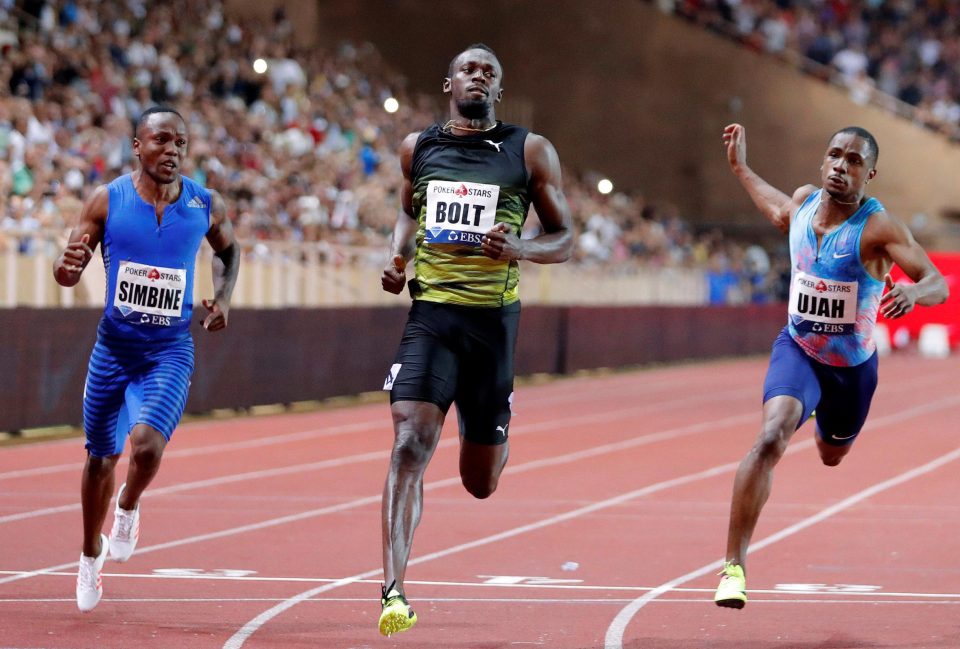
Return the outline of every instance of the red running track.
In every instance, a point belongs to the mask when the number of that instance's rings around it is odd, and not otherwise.
[[[130,562],[105,566],[103,602],[90,614],[78,613],[73,594],[80,543],[79,474],[84,452],[79,439],[0,448],[0,647],[22,649],[280,648],[557,649],[960,648],[958,573],[960,464],[958,359],[935,361],[896,355],[881,361],[881,382],[868,425],[852,454],[835,470],[819,464],[808,424],[799,432],[776,472],[774,491],[756,532],[749,572],[750,602],[742,612],[716,608],[711,601],[724,546],[733,471],[758,431],[763,360],[741,360],[563,380],[518,389],[511,432],[511,460],[498,492],[488,501],[473,501],[459,485],[453,417],[427,474],[424,517],[415,542],[406,588],[421,620],[412,631],[388,639],[378,636],[380,543],[379,501],[392,435],[386,402],[321,412],[192,423],[178,429],[155,483],[143,498],[141,545]]]

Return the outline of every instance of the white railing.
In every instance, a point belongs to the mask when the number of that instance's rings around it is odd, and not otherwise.
[[[380,286],[380,273],[386,258],[385,248],[340,246],[327,243],[300,243],[265,241],[245,244],[240,274],[233,298],[233,307],[269,308],[403,304],[408,298],[385,293]],[[526,304],[580,304],[603,305],[652,304],[691,305],[705,304],[707,295],[706,280],[702,269],[647,268],[633,264],[599,267],[570,263],[558,265],[540,265],[523,263],[521,271],[521,299]],[[102,306],[104,297],[105,273],[100,255],[96,254],[75,288],[63,288],[52,277],[52,264],[66,242],[66,234],[45,232],[24,234],[0,233],[0,307],[30,306],[35,307]],[[212,296],[210,249],[204,245],[197,261],[196,304],[201,298]]]

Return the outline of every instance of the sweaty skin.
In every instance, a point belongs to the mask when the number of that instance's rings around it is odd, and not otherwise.
[[[881,299],[880,311],[885,317],[895,319],[909,313],[917,305],[936,305],[946,300],[948,292],[945,280],[905,225],[893,215],[881,210],[871,215],[862,233],[860,252],[862,263],[871,276],[886,283],[886,290]],[[726,561],[745,568],[748,547],[762,508],[770,494],[773,470],[797,428],[803,411],[801,401],[790,396],[774,396],[763,405],[761,431],[754,445],[740,464],[734,483],[726,553]],[[877,176],[876,161],[867,139],[851,132],[839,132],[829,142],[820,167],[823,198],[812,222],[819,246],[824,236],[837,229],[858,210],[864,198],[867,184]],[[730,167],[763,216],[784,233],[789,233],[791,219],[801,205],[818,188],[812,185],[800,186],[789,196],[770,185],[749,168],[746,161],[746,134],[743,125],[731,124],[725,128],[722,137]],[[821,461],[828,466],[837,466],[853,445],[837,446],[827,444],[816,435]],[[914,283],[894,283],[889,273],[896,263]]]
[[[423,475],[439,440],[445,414],[436,404],[420,401],[398,401],[392,405],[395,439],[383,496],[382,518],[384,581],[388,585],[394,582],[401,593],[415,529],[421,518]],[[523,154],[529,177],[528,191],[542,227],[542,233],[533,239],[523,239],[505,223],[498,223],[483,235],[480,248],[483,255],[496,260],[526,260],[538,263],[563,262],[571,256],[573,239],[572,218],[563,192],[560,162],[553,145],[544,137],[530,133],[525,140]],[[456,137],[486,130],[496,125],[495,106],[502,96],[502,68],[493,53],[481,49],[467,49],[451,62],[450,76],[443,81],[443,92],[449,95],[449,118],[445,130]],[[382,288],[398,295],[406,284],[406,262],[414,256],[418,222],[413,206],[413,154],[420,133],[412,133],[405,138],[399,150],[403,179],[400,193],[402,210],[397,219],[391,243],[389,259],[381,275]],[[461,437],[459,474],[465,487],[476,498],[488,498],[496,489],[509,452],[509,444],[491,445],[477,444]]]
[[[180,117],[170,111],[149,114],[133,142],[133,150],[140,162],[140,168],[132,174],[134,187],[144,201],[154,206],[157,219],[160,224],[165,208],[179,198],[181,190],[180,170],[187,151],[186,127]],[[239,268],[239,251],[224,201],[217,192],[211,190],[210,227],[205,236],[214,251],[213,265],[214,298],[201,300],[208,313],[203,322],[203,328],[214,333],[227,327],[231,296]],[[105,184],[95,189],[83,206],[77,224],[73,227],[67,244],[54,264],[54,277],[61,286],[75,286],[104,236],[109,206],[109,191]],[[98,457],[88,454],[82,476],[81,497],[83,508],[83,554],[92,558],[100,554],[100,535],[114,489],[114,469],[120,456]],[[132,428],[130,435],[131,449],[125,489],[119,503],[120,508],[131,510],[136,508],[141,495],[158,471],[166,440],[160,432],[147,424],[139,423]]]

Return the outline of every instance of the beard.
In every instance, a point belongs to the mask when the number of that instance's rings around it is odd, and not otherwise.
[[[473,120],[486,118],[490,112],[490,105],[486,99],[463,99],[456,102],[458,112],[465,118]]]

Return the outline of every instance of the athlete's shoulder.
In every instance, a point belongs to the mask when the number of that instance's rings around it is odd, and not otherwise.
[[[405,177],[409,178],[412,172],[414,156],[418,146],[425,132],[418,131],[409,133],[402,141],[399,148],[398,153],[400,160],[401,169]]]
[[[559,157],[555,148],[551,142],[546,137],[533,132],[527,132],[524,142],[524,156],[527,166],[532,169],[544,165],[547,167],[559,166]]]
[[[210,210],[212,202],[212,191],[200,183],[186,176],[181,176],[181,191],[183,195],[182,200],[187,208],[202,209]]]
[[[796,204],[798,207],[811,198],[814,194],[818,192],[820,188],[811,184],[807,184],[799,187],[795,190],[791,198],[792,202]]]
[[[117,179],[108,184],[97,185],[87,198],[85,202],[86,207],[96,212],[102,211],[105,214],[109,205],[111,193],[117,189]]]
[[[187,176],[181,175],[182,189],[188,191],[195,193],[200,193],[209,194],[212,190],[208,189],[201,183]]]
[[[108,183],[98,186],[97,189],[103,188],[105,192],[124,195],[134,188],[131,172],[117,177]]]
[[[412,152],[416,147],[422,136],[428,133],[431,129],[427,129],[423,131],[416,131],[408,133],[401,142],[399,149],[401,155],[406,152]]]
[[[901,235],[903,230],[907,229],[905,224],[898,218],[889,212],[877,201],[876,205],[877,209],[870,210],[866,215],[866,222],[864,226],[864,235],[870,237],[881,240],[886,239],[893,239]],[[863,207],[869,207],[865,203]]]

